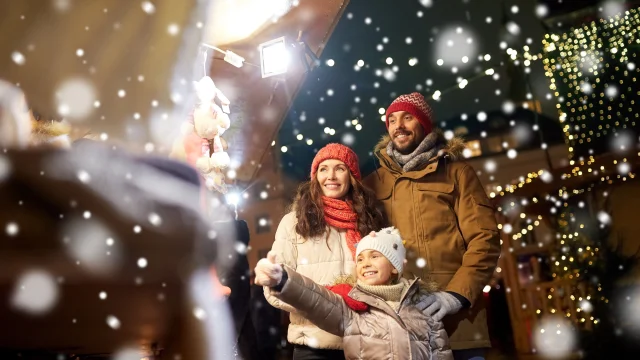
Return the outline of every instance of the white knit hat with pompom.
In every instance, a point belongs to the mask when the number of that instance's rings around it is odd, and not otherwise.
[[[389,228],[384,228],[377,232],[372,232],[366,236],[357,244],[355,256],[357,258],[360,253],[365,250],[374,250],[379,252],[384,255],[395,268],[402,274],[406,253],[400,233],[395,227],[387,227]]]

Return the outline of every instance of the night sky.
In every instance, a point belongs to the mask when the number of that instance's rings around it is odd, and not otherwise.
[[[375,169],[371,150],[386,130],[379,113],[380,108],[386,108],[397,95],[417,91],[421,92],[433,107],[437,126],[449,130],[465,121],[478,122],[476,113],[500,110],[509,98],[510,83],[506,75],[507,49],[501,49],[501,42],[521,52],[524,45],[529,44],[532,53],[539,53],[545,30],[541,20],[556,14],[557,2],[540,3],[532,1],[460,0],[449,1],[427,0],[351,0],[321,56],[321,65],[309,74],[280,130],[278,148],[285,146],[287,151],[282,153],[282,166],[287,175],[302,180],[308,175],[309,166],[317,149],[331,142],[340,142],[352,147],[359,156],[364,175]],[[541,102],[543,113],[556,120],[555,99],[550,96],[549,81],[544,75],[542,64],[538,62],[531,65],[532,96]],[[470,80],[489,68],[495,69],[495,75]],[[443,93],[439,101],[432,100],[432,96],[437,89]],[[466,78],[470,81],[464,89],[458,88],[458,83]],[[358,71],[354,68],[360,59],[365,63]],[[352,123],[354,119],[363,127],[358,131]],[[336,131],[333,135],[325,133],[325,126]],[[525,85],[517,82],[514,87],[521,90]],[[410,66],[409,61],[417,58],[417,64]],[[444,64],[437,66],[437,59],[442,59]],[[486,54],[490,55],[489,61],[484,60]],[[309,138],[313,141],[312,145],[307,144]]]

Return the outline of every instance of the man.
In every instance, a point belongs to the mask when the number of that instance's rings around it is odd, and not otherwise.
[[[365,182],[382,202],[391,224],[399,229],[405,241],[408,252],[407,276],[429,277],[438,282],[444,291],[436,293],[426,311],[440,319],[448,315],[444,320],[456,359],[484,359],[484,348],[490,347],[485,308],[482,296],[482,289],[489,281],[497,264],[500,253],[500,242],[494,210],[473,168],[459,159],[465,144],[457,137],[447,142],[439,131],[433,129],[431,109],[420,93],[399,96],[388,108],[386,114],[387,133],[376,147],[375,154],[381,167],[366,178]]]

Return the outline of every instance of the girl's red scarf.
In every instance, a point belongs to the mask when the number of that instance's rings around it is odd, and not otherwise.
[[[346,236],[347,240],[347,244],[354,258],[355,258],[356,244],[361,240],[361,235],[357,228],[357,215],[353,210],[351,206],[348,202],[323,196],[324,212],[325,220],[328,225],[338,228],[347,230]]]

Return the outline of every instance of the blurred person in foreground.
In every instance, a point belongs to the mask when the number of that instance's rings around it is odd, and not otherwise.
[[[455,137],[447,142],[439,130],[433,128],[432,110],[419,92],[400,96],[386,109],[386,123],[388,134],[384,136],[373,151],[381,167],[366,178],[364,183],[374,191],[383,204],[391,225],[397,227],[404,237],[408,262],[406,276],[430,277],[444,290],[433,295],[436,299],[437,307],[431,309],[437,320],[443,320],[449,335],[455,359],[484,359],[484,348],[490,347],[485,307],[482,290],[492,276],[500,254],[500,241],[494,209],[473,168],[460,159],[464,148],[463,140]]]
[[[198,52],[211,11],[209,0],[194,0],[149,4],[140,9],[140,3],[97,0],[88,2],[55,1],[44,4],[36,1],[0,2],[0,12],[5,18],[21,20],[0,22],[1,33],[12,33],[0,43],[0,78],[0,120],[0,174],[0,221],[5,231],[0,232],[0,297],[10,300],[0,305],[0,348],[9,349],[22,358],[87,357],[106,353],[116,358],[152,356],[179,357],[186,359],[229,359],[233,350],[233,329],[222,287],[209,271],[234,248],[221,239],[210,240],[211,222],[202,215],[197,174],[188,166],[157,157],[137,156],[121,150],[125,148],[142,150],[148,143],[158,150],[171,143],[191,101],[172,101],[174,95],[188,100],[190,80],[202,72],[202,58]],[[83,142],[69,148],[65,128],[33,129],[26,103],[48,120],[62,115],[74,125],[80,124],[111,143]],[[216,248],[212,257],[202,256],[195,250],[197,246]],[[167,33],[167,24],[179,29],[178,33]],[[110,147],[116,141],[127,146]],[[162,122],[158,110],[168,117]]]

